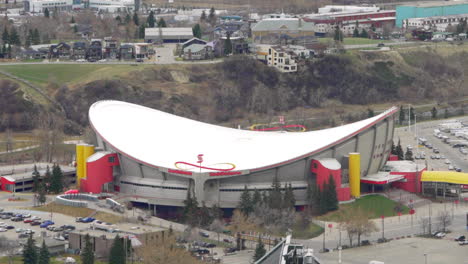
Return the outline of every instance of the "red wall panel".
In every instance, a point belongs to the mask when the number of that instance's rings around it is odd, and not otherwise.
[[[99,159],[91,162],[86,162],[87,178],[81,180],[81,191],[85,192],[96,193],[101,193],[103,184],[113,182],[113,166],[119,165],[119,162],[117,154],[114,153],[105,155]],[[113,157],[113,161],[112,163],[110,157]]]

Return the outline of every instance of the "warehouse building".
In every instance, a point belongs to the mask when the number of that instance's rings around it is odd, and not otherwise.
[[[181,27],[175,28],[167,28],[169,27],[163,28],[159,27],[157,28],[145,28],[145,42],[156,43],[156,42],[171,43],[183,43],[193,38],[193,33],[192,28],[189,27],[185,28]]]
[[[444,16],[466,14],[468,13],[468,2],[464,1],[434,1],[432,2],[416,2],[413,4],[401,5],[396,7],[396,26],[401,28],[405,25],[405,21],[412,18],[421,18],[439,16]]]

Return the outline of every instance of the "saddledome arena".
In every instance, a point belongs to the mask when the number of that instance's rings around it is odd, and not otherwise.
[[[305,205],[307,182],[320,185],[332,175],[337,185],[338,197],[340,201],[346,201],[359,196],[362,182],[371,183],[381,178],[377,177],[389,158],[394,130],[396,108],[392,108],[374,117],[338,127],[308,132],[263,132],[228,128],[192,120],[142,106],[119,101],[98,101],[91,106],[89,112],[90,124],[96,135],[97,145],[77,145],[77,182],[82,191],[94,193],[107,192],[119,192],[133,201],[147,203],[152,206],[182,206],[189,190],[197,197],[199,204],[203,202],[208,206],[216,204],[223,208],[235,208],[245,185],[250,190],[269,190],[275,177],[284,185],[288,183],[292,185],[298,206]],[[393,181],[387,174],[386,183]]]

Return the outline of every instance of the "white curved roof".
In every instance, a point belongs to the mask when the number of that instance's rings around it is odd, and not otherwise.
[[[175,162],[180,161],[197,164],[197,155],[203,154],[203,166],[220,167],[227,165],[214,165],[221,163],[231,163],[236,165],[235,171],[262,169],[297,159],[318,152],[355,134],[372,125],[395,112],[397,108],[392,108],[381,114],[365,120],[337,127],[322,130],[298,133],[272,132],[262,132],[234,129],[205,123],[192,120],[142,106],[119,101],[99,101],[90,106],[89,115],[91,125],[100,136],[117,151],[136,160],[151,166],[176,169]],[[203,168],[201,172],[210,172]],[[199,172],[198,168],[193,172]]]

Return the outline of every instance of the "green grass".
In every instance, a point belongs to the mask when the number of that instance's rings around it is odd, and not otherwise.
[[[358,199],[354,202],[347,204],[340,205],[339,210],[335,211],[319,217],[318,220],[328,221],[332,221],[337,222],[339,219],[339,215],[341,211],[349,208],[353,209],[359,207],[368,212],[368,216],[372,219],[381,217],[383,215],[387,217],[394,216],[398,215],[394,209],[397,204],[398,203],[385,197],[380,195],[369,195]],[[402,214],[409,214],[409,207],[402,205]]]
[[[135,66],[127,65],[90,64],[39,64],[37,65],[20,65],[0,66],[0,69],[40,86],[43,86],[50,82],[55,82],[61,85],[65,84],[70,85],[95,80],[116,77],[136,70]],[[149,65],[142,65],[142,67],[138,67],[139,70]]]
[[[392,41],[386,40],[380,40],[364,38],[359,38],[345,37],[343,40],[343,44],[346,45],[361,45],[370,44],[387,43]],[[334,41],[333,38],[325,37],[327,38],[318,38],[319,42],[324,43],[332,42]]]
[[[295,224],[292,229],[292,234],[293,238],[298,239],[310,239],[318,236],[322,234],[324,230],[323,228],[313,223],[310,223],[308,228],[307,229],[303,229],[299,224]]]

